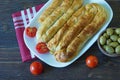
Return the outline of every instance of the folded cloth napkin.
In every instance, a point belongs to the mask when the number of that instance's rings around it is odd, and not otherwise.
[[[35,58],[35,57],[26,46],[24,42],[23,35],[24,30],[26,26],[32,19],[36,14],[42,7],[44,4],[40,4],[40,5],[33,7],[23,10],[16,12],[12,14],[13,21],[16,34],[16,36],[18,43],[19,47],[22,60],[22,62],[30,61],[31,60]]]

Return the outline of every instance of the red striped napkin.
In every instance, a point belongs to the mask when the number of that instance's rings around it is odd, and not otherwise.
[[[17,12],[12,14],[13,21],[16,33],[16,37],[18,41],[19,49],[20,47],[20,52],[22,60],[22,62],[28,61],[33,59],[36,57],[32,54],[31,53],[27,47],[26,46],[23,39],[23,34],[25,27],[32,19],[41,8],[44,4],[41,4],[35,7],[33,7],[23,10]]]

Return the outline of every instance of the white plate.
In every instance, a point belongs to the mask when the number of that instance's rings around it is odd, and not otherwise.
[[[108,14],[108,18],[106,22],[101,29],[100,31],[99,29],[99,33],[98,31],[95,36],[90,39],[79,53],[78,56],[77,56],[72,60],[68,62],[65,63],[57,62],[53,55],[49,54],[51,53],[43,54],[39,54],[36,50],[35,48],[36,44],[36,37],[34,38],[30,38],[26,36],[25,31],[24,32],[24,39],[25,43],[32,53],[33,54],[39,58],[41,60],[47,64],[54,67],[65,67],[71,64],[72,63],[85,53],[94,43],[98,38],[99,34],[104,30],[106,29],[112,19],[113,15],[113,12],[111,8],[108,3],[104,0],[85,0],[84,3],[85,4],[91,3],[95,2],[93,3],[98,3],[100,4],[107,10]],[[38,18],[41,14],[50,4],[52,0],[49,0],[37,14],[28,25],[29,26],[36,26],[38,29],[38,25],[39,27],[40,25],[37,21]]]

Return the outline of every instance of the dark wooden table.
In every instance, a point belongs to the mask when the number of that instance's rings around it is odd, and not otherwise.
[[[37,76],[33,76],[30,72],[29,70],[29,66],[33,61],[22,63],[18,45],[16,38],[14,27],[12,20],[11,14],[17,11],[24,9],[43,3],[47,2],[47,0],[0,0],[0,80],[120,80],[120,57],[116,58],[111,58],[104,55],[100,52],[96,43],[80,58],[72,64],[70,66],[63,68],[56,68],[49,66],[46,64],[42,62],[44,66],[44,71],[41,75]],[[111,6],[113,10],[114,14],[114,16],[112,21],[109,26],[110,27],[120,27],[120,1],[118,0],[106,0]],[[96,55],[99,59],[99,63],[98,67],[94,68],[95,69],[90,69],[86,66],[85,61],[86,57],[91,54],[92,54]],[[38,60],[39,61],[41,62],[42,61]]]

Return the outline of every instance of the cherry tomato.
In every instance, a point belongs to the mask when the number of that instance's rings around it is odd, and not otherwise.
[[[38,62],[39,61],[35,61],[31,63],[30,67],[30,71],[33,75],[37,75],[41,74],[43,70],[43,66],[42,63]]]
[[[26,31],[27,36],[32,37],[34,37],[36,34],[37,28],[35,27],[28,27],[27,26]]]
[[[98,64],[98,58],[96,57],[97,56],[91,55],[87,57],[86,60],[86,65],[90,68],[95,68]]]
[[[46,44],[47,43],[41,42],[36,45],[36,49],[39,53],[44,54],[42,53],[47,53],[49,50]]]

